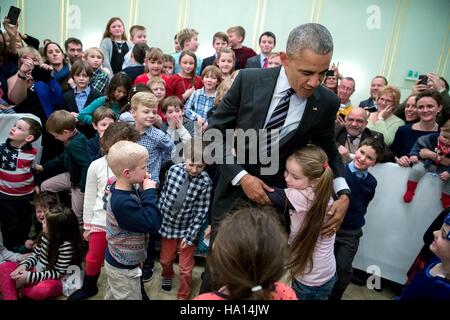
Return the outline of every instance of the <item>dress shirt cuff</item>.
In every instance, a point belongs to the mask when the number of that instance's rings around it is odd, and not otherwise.
[[[247,175],[249,173],[245,170],[243,170],[237,174],[233,179],[231,182],[233,186],[241,185],[240,184],[240,180],[241,180],[243,176]]]
[[[340,191],[346,190],[350,191],[350,189],[344,177],[338,177],[333,180],[333,188],[336,194],[339,196]],[[347,192],[342,192],[345,193]]]

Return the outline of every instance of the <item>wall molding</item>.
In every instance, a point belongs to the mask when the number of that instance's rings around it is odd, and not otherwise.
[[[320,14],[323,6],[323,0],[313,0],[312,3],[311,13],[310,22],[318,23],[320,18]]]
[[[435,68],[434,66],[433,72],[439,75],[444,76],[448,65],[449,54],[450,50],[449,45],[450,23],[449,24],[447,30],[442,41],[442,45],[438,55],[436,59]],[[446,56],[445,60],[444,58],[445,54]]]

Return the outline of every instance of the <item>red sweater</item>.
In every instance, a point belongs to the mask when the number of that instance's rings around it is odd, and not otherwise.
[[[33,193],[35,184],[33,175],[31,171],[31,167],[32,163],[35,159],[37,153],[37,149],[28,144],[21,149],[11,146],[9,139],[4,144],[0,144],[0,193],[12,196],[24,196]]]
[[[244,46],[241,48],[232,50],[235,52],[236,58],[236,63],[235,70],[242,69],[244,69],[246,64],[247,59],[249,58],[257,55],[255,51],[248,47]]]
[[[182,96],[186,90],[192,88],[192,81],[194,82],[194,86],[196,90],[203,87],[203,83],[201,77],[195,75],[194,79],[190,78],[182,78],[179,74],[175,74],[170,77],[166,87],[166,96],[170,96],[174,95],[184,102],[184,100]]]
[[[135,85],[141,83],[147,85],[147,83],[150,79],[148,75],[148,73],[143,73],[145,74],[142,74],[137,77],[136,78],[134,82]],[[167,86],[167,81],[168,83],[169,76],[165,75],[166,74],[161,74],[160,76],[163,81],[164,81],[166,86]]]

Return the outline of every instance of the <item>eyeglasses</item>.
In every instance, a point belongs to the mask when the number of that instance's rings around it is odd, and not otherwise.
[[[385,102],[389,104],[392,104],[394,101],[390,99],[387,99],[383,97],[382,97],[377,100],[380,102]]]

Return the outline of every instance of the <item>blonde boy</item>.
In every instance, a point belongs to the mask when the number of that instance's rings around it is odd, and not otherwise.
[[[152,179],[159,183],[159,176],[162,165],[169,161],[171,153],[175,146],[168,135],[153,126],[158,117],[157,110],[158,101],[154,94],[147,92],[137,92],[131,100],[131,114],[135,121],[135,127],[142,135],[142,136],[138,143],[146,148],[149,154],[148,170],[151,175]]]
[[[85,51],[83,59],[90,65],[93,70],[93,76],[91,77],[90,84],[92,87],[102,93],[105,93],[105,90],[109,81],[109,72],[107,68],[102,68],[103,60],[104,62],[104,57],[103,53],[101,49],[96,47],[91,47]]]
[[[173,73],[177,75],[180,71],[179,61],[180,57],[182,51],[189,50],[195,53],[199,45],[198,37],[198,33],[195,29],[187,28],[182,30],[177,33],[177,39],[179,44],[181,48],[180,52],[176,52],[172,55],[175,60],[175,65]],[[200,75],[201,71],[202,60],[196,55],[197,60],[196,69],[196,75]]]
[[[140,277],[141,271],[139,265],[145,260],[146,256],[148,237],[148,233],[156,233],[161,224],[157,201],[156,184],[147,173],[148,152],[144,147],[129,141],[119,141],[110,148],[107,157],[108,165],[118,180],[111,186],[111,194],[107,206],[106,229],[107,249],[105,255],[105,266],[108,283],[105,294],[104,300],[142,300]],[[134,189],[134,184],[140,184],[140,190]]]
[[[236,58],[235,70],[246,68],[245,67],[247,59],[257,55],[255,51],[252,49],[242,45],[245,38],[245,29],[241,26],[233,26],[228,29],[227,32],[229,40],[229,44],[232,49],[235,52]]]
[[[135,45],[139,43],[143,43],[146,44],[147,42],[147,36],[146,29],[144,26],[138,25],[133,25],[130,29],[130,35],[132,44]],[[132,50],[131,50],[125,55],[124,60],[122,67],[122,69],[124,69],[131,66],[131,56]]]

